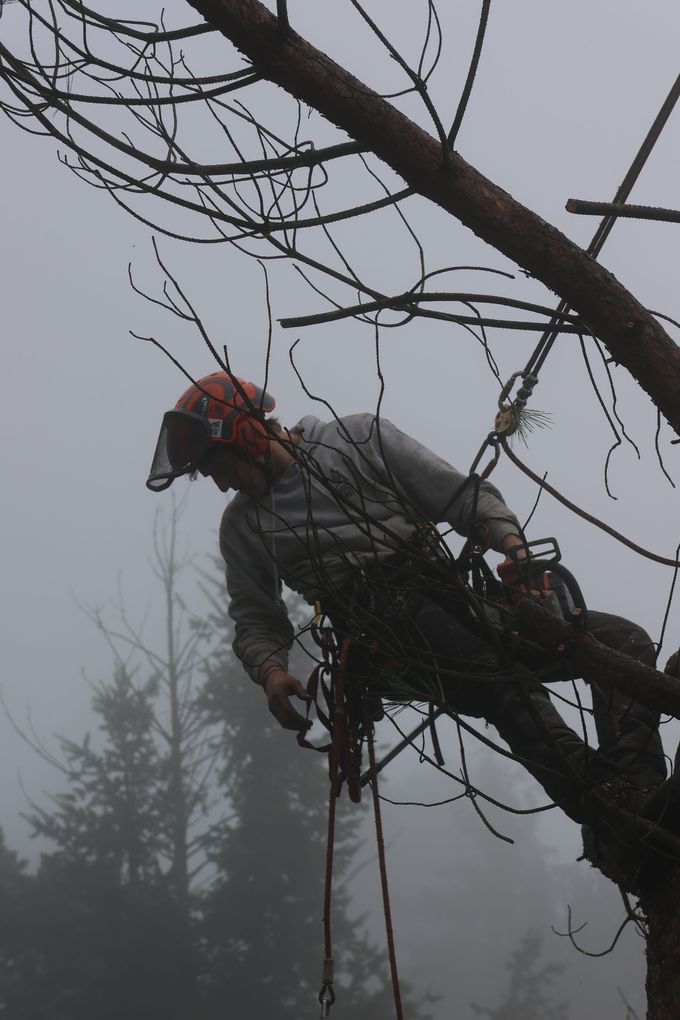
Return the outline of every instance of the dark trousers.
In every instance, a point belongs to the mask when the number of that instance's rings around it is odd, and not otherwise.
[[[659,714],[610,687],[591,683],[594,716],[599,745],[596,751],[563,721],[543,683],[577,678],[561,663],[553,662],[543,653],[518,643],[509,651],[501,630],[480,625],[456,598],[444,597],[423,587],[415,590],[390,585],[388,594],[377,585],[363,591],[355,585],[355,597],[336,609],[339,629],[357,636],[350,669],[388,698],[443,703],[458,714],[481,718],[494,725],[505,742],[555,802],[577,821],[583,821],[583,803],[589,789],[616,780],[637,788],[655,787],[666,778],[666,766],[658,730]],[[653,643],[644,630],[622,617],[590,611],[588,629],[602,643],[653,666],[655,656]]]

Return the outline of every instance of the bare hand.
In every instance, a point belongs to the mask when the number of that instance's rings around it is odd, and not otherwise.
[[[264,682],[264,687],[268,702],[269,709],[283,728],[293,730],[306,730],[312,725],[292,704],[290,698],[295,696],[305,701],[310,701],[311,697],[302,683],[297,679],[282,669],[276,669],[269,672]]]
[[[523,538],[515,534],[505,535],[502,541],[502,546],[503,550],[513,562],[526,559],[527,555],[526,547]],[[510,550],[514,550],[514,555],[510,555]]]

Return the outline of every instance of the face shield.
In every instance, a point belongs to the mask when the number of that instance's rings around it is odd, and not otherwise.
[[[175,479],[196,469],[210,446],[212,434],[210,421],[202,416],[190,411],[174,409],[165,413],[146,486],[153,491],[160,492],[169,487]]]

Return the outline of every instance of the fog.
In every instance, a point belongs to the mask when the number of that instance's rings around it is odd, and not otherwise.
[[[120,599],[153,639],[163,619],[148,560],[154,519],[165,499],[144,489],[161,417],[186,386],[180,372],[152,345],[133,338],[129,331],[161,339],[194,377],[213,369],[197,332],[135,294],[128,283],[129,262],[139,285],[157,295],[162,284],[148,229],[61,165],[53,140],[33,137],[0,120],[4,180],[0,200],[4,444],[2,666],[1,825],[9,845],[36,864],[40,850],[22,816],[29,799],[43,803],[60,778],[31,744],[55,751],[54,733],[81,734],[90,724],[91,683],[110,675],[110,653],[87,614],[95,606],[113,614]],[[638,1011],[643,1005],[641,942],[631,929],[608,958],[586,959],[550,929],[566,930],[567,903],[574,905],[574,923],[593,922],[580,937],[589,950],[606,948],[623,916],[616,889],[582,862],[579,828],[553,811],[529,820],[498,813],[493,819],[515,845],[496,840],[466,800],[434,808],[386,806],[388,854],[399,957],[404,973],[419,987],[444,998],[433,1007],[433,1020],[469,1015],[469,1001],[491,1006],[504,987],[503,963],[529,927],[541,931],[545,956],[566,966],[558,986],[571,1003],[569,1016],[626,1016],[619,988]],[[678,7],[669,0],[646,5],[589,0],[563,5],[517,0],[492,8],[487,44],[457,148],[474,166],[580,243],[587,244],[596,221],[564,212],[568,197],[610,200],[677,73]],[[621,368],[613,368],[620,414],[642,457],[625,441],[610,459],[610,499],[602,475],[612,439],[573,336],[564,335],[548,360],[532,403],[551,416],[551,428],[535,432],[520,456],[578,504],[652,551],[671,557],[680,539],[679,496],[659,467],[655,451],[656,409]],[[381,413],[465,471],[493,423],[498,393],[480,345],[457,325],[417,320],[402,329],[382,331],[379,353],[386,386]],[[328,400],[338,414],[375,409],[380,390],[372,329],[352,320],[295,331],[282,330],[275,320],[327,308],[287,262],[268,264],[274,325],[268,386],[284,423],[327,411],[304,392],[289,362],[289,348],[300,337],[294,358],[309,392]],[[268,325],[262,266],[226,245],[191,246],[159,237],[161,254],[194,303],[218,348],[227,344],[232,366],[245,378],[263,381]],[[578,577],[589,606],[634,618],[658,639],[673,574],[624,548],[543,494],[529,536],[558,535],[565,562]],[[677,319],[678,225],[623,220],[616,225],[600,259],[647,306]],[[414,199],[406,209],[428,251],[428,265],[479,264],[515,273],[512,295],[552,303],[545,290],[436,208]],[[344,223],[337,234],[375,285],[397,293],[418,276],[417,257],[400,224],[382,220]],[[291,21],[300,16],[302,33],[371,82],[396,79],[394,69],[357,46],[344,5],[291,5]],[[680,113],[676,109],[630,198],[632,202],[677,207]],[[204,480],[190,485],[181,529],[199,567],[213,555],[224,496]],[[407,751],[386,771],[385,794],[396,800],[440,801],[452,796],[451,783]],[[442,15],[449,42],[451,111],[462,86],[478,18],[478,5],[464,0]],[[541,792],[518,772],[498,769],[481,750],[474,755],[474,769],[512,803],[541,803]],[[503,378],[522,368],[537,336],[495,330],[488,335]],[[377,942],[382,936],[378,881],[374,865],[360,869],[351,893]],[[522,521],[534,505],[535,489],[510,463],[501,461],[493,480]],[[677,484],[680,446],[671,446],[665,425],[659,437],[666,470]],[[673,605],[661,661],[680,643],[680,621]],[[169,24],[188,24],[194,11],[176,0],[166,5]],[[448,767],[457,769],[456,733],[440,727]],[[396,42],[408,47],[407,21],[389,26]],[[0,19],[1,33],[15,31],[11,6]],[[667,727],[666,750],[672,757],[678,737]],[[384,726],[380,744],[390,746],[398,736]],[[200,605],[198,586],[189,586],[185,597]],[[383,2],[371,5],[379,19],[392,7]],[[271,101],[295,118],[278,92]],[[427,123],[413,99],[407,112]],[[606,380],[595,357],[594,368],[605,393]],[[310,135],[321,120],[310,114]]]

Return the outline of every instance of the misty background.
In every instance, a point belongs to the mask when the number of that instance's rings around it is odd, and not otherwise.
[[[148,641],[162,638],[163,607],[149,561],[155,516],[166,500],[143,487],[163,413],[186,387],[183,378],[155,347],[132,338],[129,331],[159,337],[195,378],[214,367],[198,335],[132,292],[126,272],[152,294],[163,285],[147,229],[60,165],[52,140],[30,137],[5,120],[0,122],[4,174],[0,200],[4,444],[2,666],[0,821],[8,845],[35,866],[47,845],[29,836],[27,798],[43,805],[64,783],[21,737],[8,719],[56,753],[55,733],[78,738],[92,726],[91,684],[111,677],[111,653],[84,610],[99,607],[113,619],[121,598],[130,619],[144,621]],[[556,1001],[569,1001],[568,1016],[626,1017],[624,998],[643,1013],[641,941],[629,926],[613,953],[599,960],[583,956],[550,929],[566,930],[569,903],[585,949],[606,949],[624,915],[616,889],[581,861],[579,829],[554,811],[519,819],[502,812],[491,817],[515,845],[496,840],[465,801],[432,808],[384,805],[399,969],[417,991],[442,997],[430,1007],[433,1020],[474,1015],[470,1002],[492,1007],[507,987],[506,962],[529,930],[540,933],[543,958],[565,968],[553,980]],[[596,221],[564,212],[566,198],[611,199],[677,72],[678,8],[669,0],[643,6],[622,0],[613,11],[605,0],[578,0],[568,6],[520,0],[493,8],[483,58],[456,148],[475,166],[581,244],[587,244]],[[642,457],[624,441],[610,463],[611,500],[602,479],[612,436],[590,385],[576,337],[564,335],[549,358],[532,404],[551,415],[552,427],[535,433],[520,456],[574,501],[652,551],[672,557],[680,538],[679,495],[660,469],[655,450],[656,411],[622,369],[613,368],[620,414]],[[498,387],[486,368],[483,349],[460,327],[421,320],[381,334],[380,365],[387,383],[381,413],[465,471],[494,422]],[[352,320],[291,332],[274,325],[268,387],[284,424],[327,411],[304,392],[289,363],[289,346],[300,337],[295,360],[309,391],[328,400],[339,415],[375,408],[379,392],[373,331]],[[261,265],[222,245],[190,246],[159,238],[161,252],[240,376],[262,383],[269,327]],[[633,618],[658,639],[672,572],[635,555],[542,495],[529,536],[558,535],[566,565],[577,575],[589,606]],[[621,220],[599,259],[648,307],[677,318],[678,225]],[[551,303],[545,290],[436,208],[411,199],[432,264],[480,264],[516,273],[514,295]],[[418,272],[412,249],[394,220],[343,224],[341,239],[360,233],[357,257],[376,283],[395,293]],[[394,70],[373,65],[370,48],[358,48],[342,4],[300,5],[303,34],[371,83]],[[679,116],[674,112],[629,200],[678,208]],[[201,480],[189,488],[181,526],[184,543],[204,570],[213,557],[224,496]],[[408,750],[386,771],[383,793],[394,800],[435,802],[454,795],[450,783]],[[362,818],[361,866],[346,892],[375,944],[382,946],[382,913],[370,826]],[[451,110],[462,86],[477,23],[478,4],[460,1],[445,13]],[[480,750],[472,753],[473,781],[516,806],[544,803],[530,779]],[[288,263],[268,266],[274,319],[325,308]],[[490,330],[490,343],[504,379],[523,366],[536,336]],[[530,482],[503,460],[492,478],[522,521],[537,495]],[[668,473],[677,485],[679,451],[662,425],[659,443]],[[441,724],[440,737],[449,769],[459,769],[456,735]],[[166,5],[168,25],[188,25],[194,12],[177,0]],[[673,606],[661,662],[680,642],[680,620]],[[199,614],[203,595],[188,573],[183,598]],[[409,20],[391,26],[393,39],[408,49]],[[11,6],[0,19],[1,33],[13,32]],[[397,739],[388,725],[379,731],[383,747]],[[673,756],[678,735],[667,733],[665,750]],[[293,748],[302,770],[311,767],[306,753]],[[141,7],[153,18],[158,8],[147,0]],[[384,1],[372,7],[378,17],[390,8]]]

